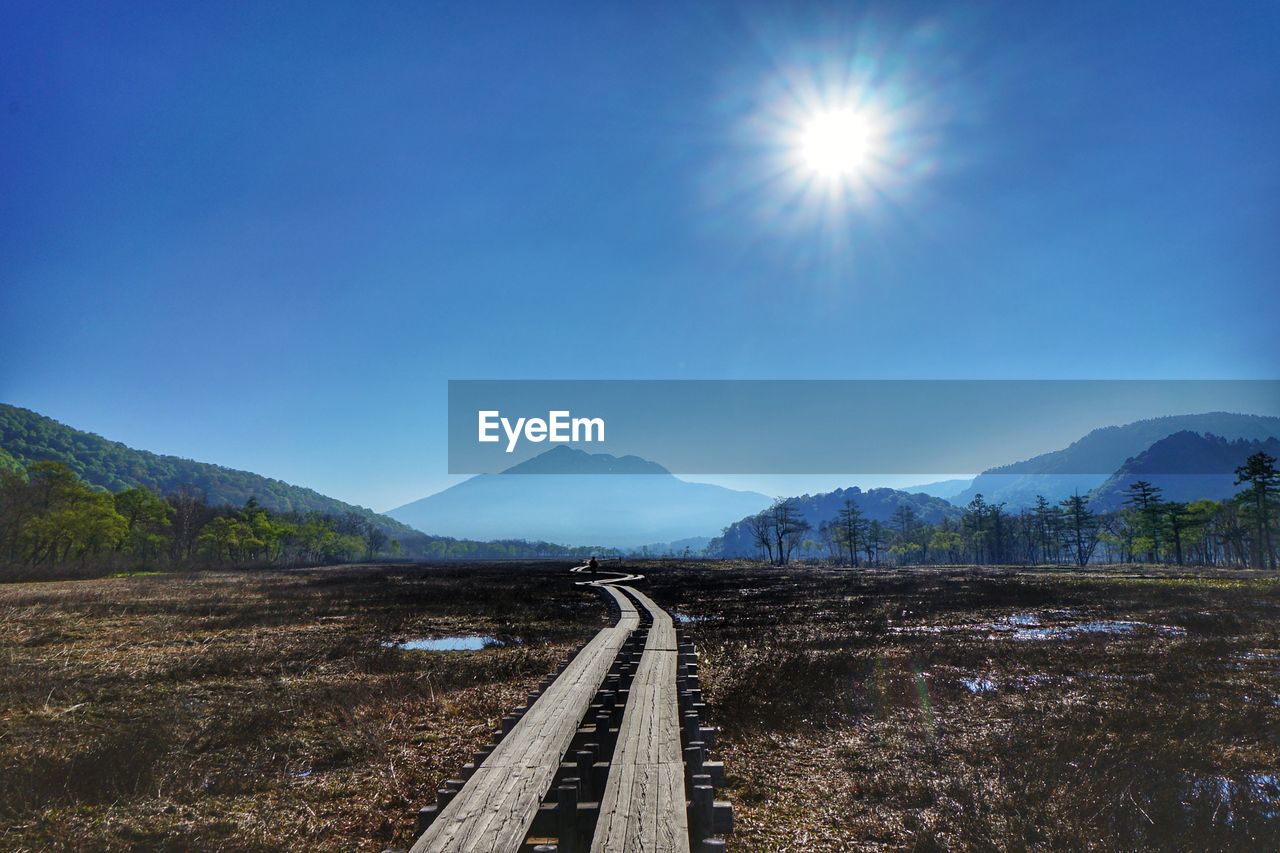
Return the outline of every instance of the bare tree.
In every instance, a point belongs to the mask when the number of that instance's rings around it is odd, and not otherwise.
[[[780,498],[776,499],[769,511],[771,518],[773,539],[776,546],[777,561],[778,565],[786,565],[794,548],[801,540],[804,533],[811,529],[811,524],[801,515],[796,506],[794,498]]]
[[[863,518],[860,508],[850,498],[845,498],[843,507],[839,510],[835,524],[834,532],[837,543],[848,551],[850,565],[857,567],[859,563],[857,555],[859,542],[864,538],[866,523]]]
[[[773,563],[773,521],[770,511],[766,510],[748,518],[746,522],[747,528],[752,538],[753,543],[767,553],[769,561]]]

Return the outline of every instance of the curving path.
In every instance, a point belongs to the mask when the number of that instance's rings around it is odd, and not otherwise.
[[[685,678],[676,630],[669,614],[628,583],[644,579],[642,575],[601,569],[593,576],[585,564],[570,571],[589,577],[576,583],[599,588],[617,603],[620,615],[616,625],[601,630],[572,660],[445,804],[411,849],[411,853],[434,851],[519,851],[525,843],[577,731],[626,641],[641,625],[642,609],[653,619],[629,687],[600,802],[589,849],[595,853],[633,852],[690,853],[690,835],[678,676]],[[711,794],[700,776],[693,776],[694,793]],[[699,838],[709,837],[710,827],[699,824]],[[575,842],[562,840],[561,849],[578,849]],[[706,799],[706,814],[710,816],[711,801]],[[690,671],[696,658],[686,658]]]

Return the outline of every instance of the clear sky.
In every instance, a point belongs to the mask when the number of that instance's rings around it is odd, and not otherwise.
[[[446,380],[453,378],[1273,378],[1280,359],[1280,3],[843,3],[833,4],[396,4],[55,4],[8,1],[0,11],[0,398],[135,446],[253,470],[383,510],[444,486]],[[874,119],[865,163],[835,184],[799,163],[796,133],[846,106]]]

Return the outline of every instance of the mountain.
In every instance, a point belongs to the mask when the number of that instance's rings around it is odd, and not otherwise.
[[[477,539],[538,538],[573,544],[598,544],[624,549],[706,535],[736,519],[764,508],[770,501],[762,494],[679,480],[659,464],[638,457],[588,453],[564,446],[558,446],[498,474],[481,474],[440,492],[389,511],[387,515],[421,530],[447,531],[450,535]]]
[[[696,557],[703,556],[708,545],[711,541],[711,537],[699,536],[667,542],[656,542],[628,549],[628,555],[632,556],[653,557],[680,557],[686,554]]]
[[[394,537],[419,536],[418,532],[399,522],[364,507],[349,504],[309,489],[249,472],[136,449],[66,425],[26,409],[0,403],[0,467],[4,467],[6,455],[25,466],[42,459],[63,462],[88,483],[116,492],[140,485],[160,494],[168,494],[184,486],[193,486],[203,491],[209,504],[241,506],[252,497],[269,510],[283,512],[318,512],[336,516],[355,512]]]
[[[1136,481],[1145,480],[1160,488],[1165,501],[1189,502],[1201,499],[1223,500],[1234,496],[1243,488],[1235,484],[1235,471],[1250,455],[1262,451],[1280,458],[1280,439],[1272,437],[1264,441],[1238,439],[1234,441],[1210,434],[1206,435],[1188,431],[1181,431],[1158,441],[1145,451],[1129,459],[1109,478],[1090,495],[1090,506],[1096,510],[1107,511],[1119,509],[1125,505],[1128,487]]]
[[[961,515],[961,510],[941,498],[886,488],[875,488],[864,492],[857,486],[814,495],[805,495],[792,499],[795,507],[803,518],[813,527],[815,539],[817,529],[821,523],[834,520],[847,499],[857,505],[866,520],[888,523],[901,506],[910,506],[920,520],[934,524],[948,518],[955,519]],[[708,550],[716,556],[733,557],[755,556],[759,550],[746,526],[749,516],[735,522],[724,530],[722,536],[712,541]]]
[[[1213,434],[1228,439],[1264,440],[1280,434],[1280,418],[1221,412],[1161,417],[1093,430],[1066,448],[982,472],[969,487],[950,500],[961,507],[980,492],[988,503],[1006,503],[1009,509],[1033,505],[1037,493],[1057,502],[1078,491],[1082,495],[1100,486],[1129,459],[1140,454],[1162,439],[1181,431]]]
[[[900,490],[910,493],[920,493],[948,500],[961,493],[973,483],[973,478],[964,478],[960,479],[950,479],[904,488]]]

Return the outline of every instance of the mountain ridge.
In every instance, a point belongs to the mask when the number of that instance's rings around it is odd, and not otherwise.
[[[976,477],[971,485],[950,500],[961,507],[980,492],[988,503],[1006,503],[1010,509],[1033,505],[1037,493],[1057,502],[1075,493],[1086,494],[1100,486],[1129,460],[1146,450],[1158,441],[1177,432],[1211,433],[1229,439],[1263,440],[1280,434],[1280,418],[1218,411],[1205,413],[1165,416],[1094,429],[1065,448],[985,470]]]
[[[867,521],[889,522],[896,511],[903,506],[910,506],[920,520],[935,524],[945,519],[958,519],[963,512],[944,499],[918,492],[909,492],[888,488],[874,488],[864,491],[858,485],[812,495],[807,494],[790,498],[795,509],[813,527],[812,536],[816,538],[819,524],[834,520],[848,498],[862,511],[863,518]],[[708,551],[724,557],[743,557],[755,555],[759,550],[746,524],[750,515],[731,523],[708,547]]]
[[[1129,459],[1099,487],[1090,493],[1090,506],[1099,511],[1110,511],[1122,508],[1126,503],[1128,486],[1139,480],[1146,480],[1161,489],[1161,496],[1165,501],[1188,502],[1204,499],[1228,500],[1243,488],[1235,484],[1235,469],[1244,464],[1249,455],[1262,451],[1274,456],[1280,455],[1280,438],[1271,437],[1264,441],[1240,439],[1230,441],[1220,436],[1180,431],[1158,441],[1145,451]]]
[[[629,548],[706,536],[743,515],[763,508],[770,500],[762,494],[681,480],[657,463],[637,457],[594,454],[560,445],[496,474],[481,474],[443,490],[387,511],[389,516],[417,529],[448,529],[451,535],[480,539],[525,538],[533,536],[571,544],[592,544]]]
[[[396,520],[359,505],[348,503],[305,487],[239,469],[139,449],[70,426],[28,409],[0,402],[0,451],[23,466],[46,460],[62,462],[89,484],[114,492],[141,485],[158,494],[167,494],[187,485],[203,490],[210,504],[240,506],[254,497],[264,508],[281,512],[318,512],[334,515],[354,512],[392,536],[425,535]]]

